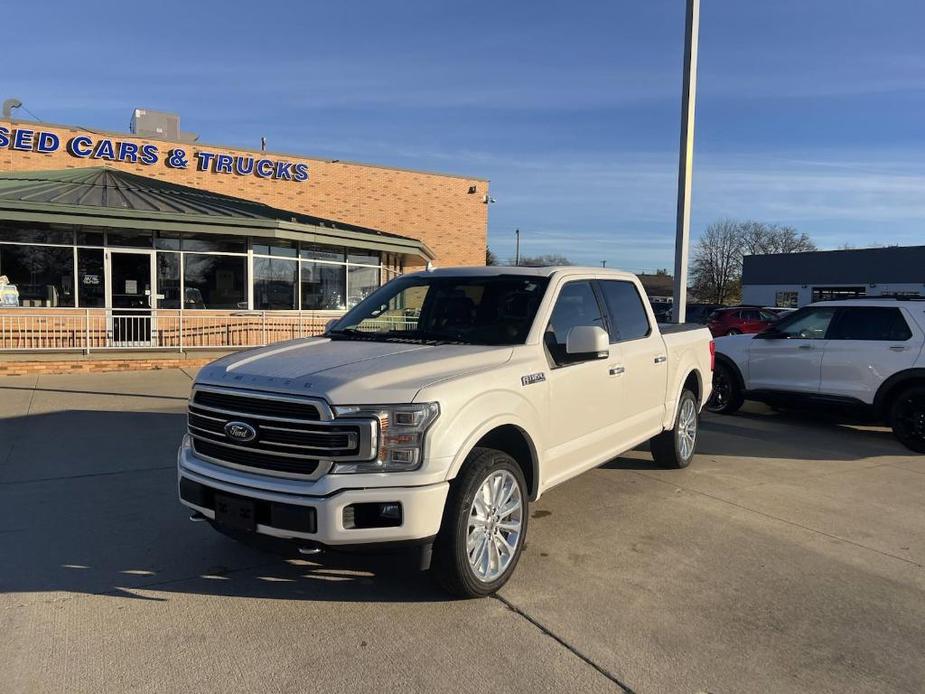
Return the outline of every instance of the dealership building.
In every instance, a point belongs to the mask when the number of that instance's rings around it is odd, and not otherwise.
[[[925,296],[925,246],[899,247],[892,247],[745,256],[743,264],[742,279],[742,301],[746,304],[794,308],[818,301],[856,298],[868,296]]]
[[[487,179],[424,172],[334,160],[200,144],[195,136],[180,130],[177,116],[135,109],[129,133],[109,133],[77,127],[0,119],[0,351],[35,350],[176,349],[245,346],[313,334],[393,276],[432,265],[480,265],[485,263],[489,193]]]

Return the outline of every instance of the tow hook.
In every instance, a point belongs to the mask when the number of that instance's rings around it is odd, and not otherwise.
[[[189,515],[189,520],[193,522],[203,522],[208,520],[206,516],[196,510]]]

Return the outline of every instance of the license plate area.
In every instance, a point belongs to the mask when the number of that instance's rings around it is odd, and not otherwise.
[[[256,515],[256,504],[254,500],[240,497],[216,493],[214,497],[214,504],[215,522],[240,530],[256,531],[257,522]]]

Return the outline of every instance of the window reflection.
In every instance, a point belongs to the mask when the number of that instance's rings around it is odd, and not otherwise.
[[[303,261],[301,287],[303,309],[328,310],[344,309],[346,305],[346,266]]]
[[[247,309],[247,283],[246,258],[233,256],[186,254],[184,260],[184,309]]]
[[[296,289],[298,269],[296,261],[254,257],[254,308],[260,310],[276,309],[283,310],[296,308]]]
[[[73,247],[13,245],[0,245],[0,275],[6,276],[9,284],[16,287],[19,306],[40,307],[74,307],[73,277],[74,269]],[[5,289],[5,295],[13,296],[12,289]]]

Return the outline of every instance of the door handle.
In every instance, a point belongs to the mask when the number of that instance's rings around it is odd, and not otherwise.
[[[898,352],[906,351],[907,347],[902,345],[894,345],[889,347],[890,352],[891,351]]]
[[[613,366],[609,368],[609,375],[616,376],[623,375],[626,369],[622,366]]]
[[[815,348],[811,344],[807,344],[800,344],[797,349],[806,350],[810,350]]]
[[[667,356],[663,355],[660,355],[655,357],[654,362],[655,364],[659,364],[663,363],[667,361]]]

